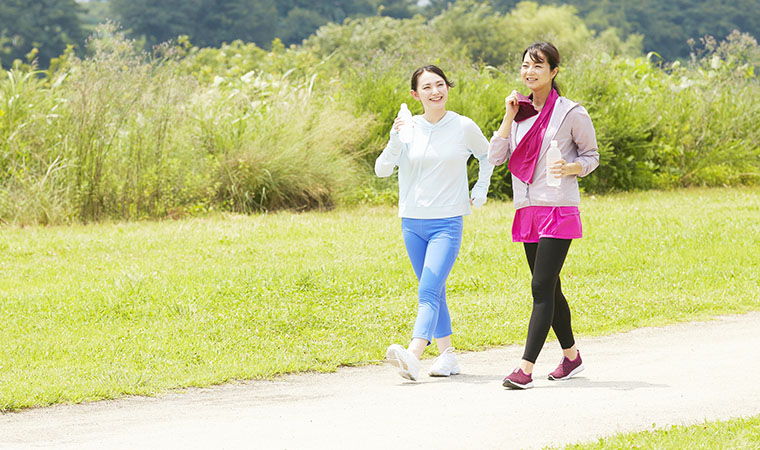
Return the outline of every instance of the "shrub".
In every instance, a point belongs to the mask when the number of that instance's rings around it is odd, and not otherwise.
[[[420,65],[438,64],[456,84],[450,95],[448,108],[472,118],[489,138],[502,121],[504,97],[513,89],[528,93],[519,77],[519,55],[528,43],[544,38],[556,42],[564,58],[558,79],[564,95],[585,105],[595,123],[602,165],[580,184],[588,192],[750,183],[760,181],[759,81],[760,49],[753,38],[737,32],[721,43],[706,37],[689,62],[663,65],[656,54],[639,56],[640,36],[622,42],[612,29],[594,39],[570,8],[523,2],[507,14],[493,13],[487,5],[461,0],[433,19],[372,17],[325,25],[301,46],[286,47],[276,40],[269,51],[238,41],[213,49],[198,49],[182,37],[177,44],[160,46],[151,54],[142,53],[111,24],[102,25],[88,43],[88,56],[78,59],[70,48],[43,73],[22,64],[2,73],[0,87],[0,222],[24,224],[163,217],[216,209],[244,212],[331,207],[341,203],[393,201],[396,180],[376,180],[371,166],[385,144],[400,103],[407,102],[415,114],[423,111],[409,94],[409,76]],[[510,175],[504,165],[494,172],[490,196],[504,198],[511,195]],[[470,172],[474,182],[476,163],[471,160]]]
[[[366,138],[371,117],[357,117],[340,104],[328,98],[320,99],[312,93],[311,82],[306,85],[284,79],[268,79],[259,77],[232,83],[211,94],[210,104],[217,107],[202,108],[204,116],[195,121],[199,127],[194,133],[201,142],[211,142],[206,151],[218,156],[219,164],[215,185],[215,200],[222,208],[240,212],[251,212],[286,208],[293,209],[329,208],[333,206],[357,184],[358,166],[357,160],[362,152],[360,145]]]

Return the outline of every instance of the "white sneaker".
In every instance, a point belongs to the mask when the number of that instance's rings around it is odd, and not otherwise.
[[[397,367],[399,368],[399,373],[402,377],[413,381],[417,380],[420,368],[420,362],[415,355],[400,345],[398,344],[391,344],[386,351],[386,359]]]
[[[439,377],[447,377],[447,376],[459,374],[461,371],[458,359],[454,353],[453,354],[454,348],[449,347],[435,359],[430,369],[429,374],[430,376]]]

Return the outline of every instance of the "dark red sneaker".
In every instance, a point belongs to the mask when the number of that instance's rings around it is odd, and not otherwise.
[[[548,380],[566,380],[584,370],[584,368],[581,357],[579,351],[577,356],[573,361],[563,356],[558,367],[548,375]]]
[[[528,389],[533,387],[532,375],[526,374],[520,368],[516,368],[511,374],[504,378],[503,382],[503,386],[507,388],[514,389]]]

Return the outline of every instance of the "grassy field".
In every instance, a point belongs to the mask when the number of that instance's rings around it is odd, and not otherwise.
[[[760,415],[748,418],[740,418],[727,421],[718,421],[690,426],[672,426],[668,428],[634,433],[620,434],[600,439],[596,442],[565,446],[564,450],[615,450],[642,449],[675,450],[689,449],[694,450],[755,450],[760,449]]]
[[[60,227],[0,228],[0,254],[0,406],[1,410],[150,393],[177,387],[210,385],[234,379],[262,378],[293,371],[330,371],[341,365],[359,364],[381,360],[388,343],[408,341],[416,309],[416,282],[403,245],[395,207],[362,208],[321,213],[283,213],[249,216],[231,215],[170,221]],[[577,336],[599,335],[641,327],[760,309],[760,257],[760,188],[743,188],[637,193],[583,198],[584,238],[573,243],[563,274],[563,287],[573,310]],[[510,242],[512,204],[492,202],[465,219],[465,235],[460,256],[447,285],[457,348],[471,350],[523,342],[531,304],[528,271],[521,245]]]

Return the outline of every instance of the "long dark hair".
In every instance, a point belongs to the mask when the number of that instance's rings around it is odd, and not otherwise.
[[[555,46],[548,42],[538,42],[531,44],[524,52],[521,61],[524,61],[526,54],[529,54],[532,60],[539,63],[547,62],[550,66],[550,71],[552,71],[560,65],[560,56],[559,52]],[[552,80],[552,88],[556,90],[559,96],[560,92],[556,81],[556,75]],[[544,56],[546,57],[546,61],[544,60]]]
[[[417,90],[418,79],[423,72],[431,72],[436,74],[440,76],[445,82],[448,87],[453,87],[454,83],[449,81],[443,71],[438,67],[434,65],[426,65],[416,69],[411,78],[411,89],[415,91]]]

